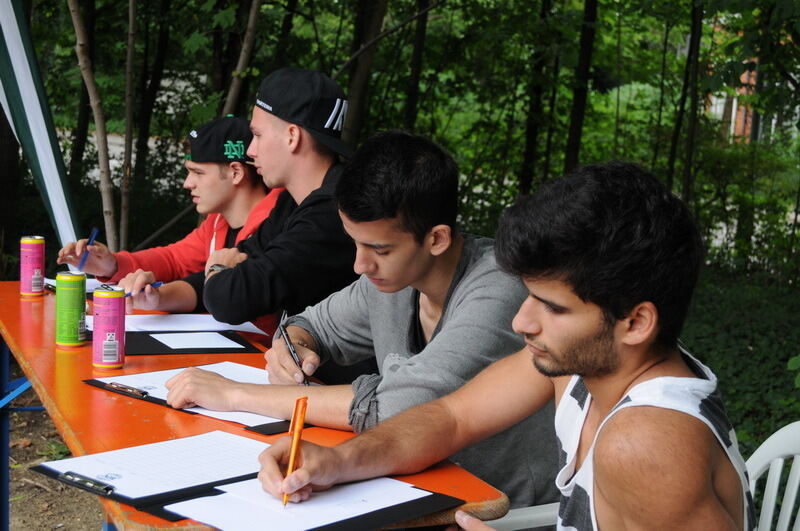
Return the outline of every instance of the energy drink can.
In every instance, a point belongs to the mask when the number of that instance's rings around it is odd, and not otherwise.
[[[56,275],[56,345],[64,347],[81,346],[85,341],[85,320],[86,298],[85,288],[86,282],[86,274],[78,272],[61,272]]]
[[[92,360],[93,367],[97,369],[119,369],[123,367],[125,354],[125,289],[112,286],[102,286],[93,291],[93,304],[94,310]]]
[[[37,297],[43,295],[44,279],[45,239],[41,236],[23,236],[20,240],[20,294],[25,297]]]

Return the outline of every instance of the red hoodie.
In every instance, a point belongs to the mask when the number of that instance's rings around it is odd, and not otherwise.
[[[224,248],[229,225],[221,214],[215,213],[207,216],[201,224],[184,238],[171,244],[133,252],[121,251],[115,254],[118,266],[117,272],[111,277],[97,277],[102,281],[118,282],[126,275],[139,269],[152,272],[157,280],[166,282],[176,280],[203,270],[211,251]],[[252,208],[244,224],[236,237],[236,244],[252,235],[271,212],[284,188],[277,188],[271,190],[263,199]],[[276,326],[275,315],[260,317],[255,324],[269,333],[273,332]]]

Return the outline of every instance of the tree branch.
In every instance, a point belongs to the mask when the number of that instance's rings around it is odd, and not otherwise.
[[[222,116],[232,113],[238,100],[243,80],[242,74],[249,63],[255,39],[255,32],[258,15],[261,4],[261,0],[252,0],[242,47],[233,75],[232,79],[222,112]]]
[[[75,47],[81,73],[90,98],[90,104],[92,108],[95,122],[97,147],[100,176],[99,188],[101,195],[106,239],[109,249],[113,252],[118,251],[118,242],[113,197],[113,184],[110,177],[109,155],[107,141],[106,123],[87,47],[88,37],[79,9],[77,0],[67,0],[76,35],[76,43]]]
[[[445,0],[441,0],[418,12],[402,21],[395,26],[389,29],[384,31],[369,41],[363,44],[336,72],[332,74],[331,79],[336,80],[339,75],[344,71],[362,54],[368,49],[384,38],[390,35],[409,23],[415,20],[424,14],[445,2]]]

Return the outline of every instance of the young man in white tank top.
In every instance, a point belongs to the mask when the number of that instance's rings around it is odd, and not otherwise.
[[[513,321],[513,329],[525,337],[526,348],[489,366],[462,388],[438,400],[410,409],[336,448],[322,448],[303,442],[303,466],[284,479],[281,470],[288,457],[288,443],[284,438],[261,455],[263,488],[277,497],[288,492],[295,503],[310,497],[312,489],[374,476],[415,472],[524,418],[555,397],[557,404],[555,424],[559,445],[559,472],[555,482],[561,493],[558,528],[567,530],[622,529],[753,529],[754,519],[745,470],[712,373],[677,343],[704,255],[700,235],[689,209],[645,170],[630,163],[585,166],[567,177],[545,184],[535,196],[524,198],[504,214],[497,233],[496,248],[499,265],[522,278],[529,293]],[[465,530],[489,529],[484,523],[460,511],[455,519]]]

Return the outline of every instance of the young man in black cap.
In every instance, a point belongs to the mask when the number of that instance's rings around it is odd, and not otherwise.
[[[162,281],[173,281],[204,270],[207,259],[215,250],[233,246],[251,236],[271,213],[282,190],[278,188],[269,191],[251,164],[252,160],[245,153],[253,137],[246,120],[229,115],[206,123],[191,131],[188,136],[190,151],[186,156],[185,164],[188,174],[182,186],[190,192],[198,213],[207,216],[201,224],[184,238],[172,244],[131,253],[126,251],[112,253],[100,241],[88,247],[89,257],[84,270],[104,281],[118,282],[130,273],[139,270],[151,271],[156,278]],[[57,262],[77,265],[87,243],[86,239],[67,244],[59,253]]]
[[[204,285],[197,291],[170,284],[154,289],[146,285],[158,279],[144,271],[127,280],[137,307],[170,311],[192,311],[202,305],[219,321],[239,323],[282,310],[295,313],[349,284],[356,278],[352,268],[355,255],[354,245],[344,232],[332,194],[342,166],[338,165],[338,155],[349,156],[350,150],[340,138],[347,107],[343,92],[332,80],[320,72],[295,68],[283,68],[267,76],[260,86],[250,127],[254,137],[246,153],[252,157],[257,171],[269,187],[285,187],[273,213],[252,238],[233,248],[216,251],[208,258]]]

